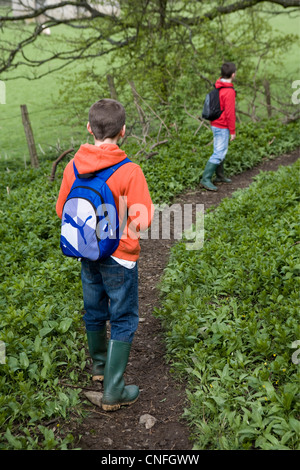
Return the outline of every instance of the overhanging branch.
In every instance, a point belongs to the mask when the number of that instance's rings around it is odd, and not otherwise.
[[[184,16],[170,10],[167,18],[166,0],[159,3],[162,7],[159,11],[160,21],[149,21],[150,16],[152,20],[154,14],[151,9],[151,1],[142,2],[142,15],[139,19],[133,15],[121,13],[120,16],[106,12],[100,11],[86,0],[65,0],[54,4],[44,5],[38,8],[33,8],[19,15],[12,15],[0,16],[0,26],[37,18],[43,15],[46,19],[43,25],[37,25],[34,31],[29,34],[27,38],[11,46],[11,48],[0,46],[4,55],[0,63],[0,73],[25,64],[32,67],[36,67],[52,60],[58,59],[66,61],[94,57],[98,57],[113,51],[117,48],[124,48],[137,39],[141,30],[160,33],[160,28],[169,29],[182,25],[189,27],[207,21],[212,21],[220,15],[226,15],[250,8],[265,3],[279,5],[284,8],[299,8],[300,0],[236,0],[231,3],[223,2],[204,13],[197,15]],[[16,62],[17,55],[29,44],[34,42],[42,33],[45,25],[53,27],[62,24],[75,25],[86,24],[93,28],[93,20],[101,18],[105,23],[106,34],[99,35],[97,41],[100,47],[97,52],[90,53],[92,47],[88,39],[85,43],[78,43],[76,50],[52,54],[45,60],[29,60],[23,52],[23,61]],[[54,11],[67,6],[79,8],[86,13],[79,18],[58,19],[53,17]],[[102,20],[100,22],[95,29],[102,28]],[[194,6],[202,2],[194,0]],[[163,23],[160,19],[163,11]],[[130,8],[131,2],[127,2]],[[116,34],[120,35],[117,40]]]

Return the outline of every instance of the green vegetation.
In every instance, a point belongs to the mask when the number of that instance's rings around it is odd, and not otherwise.
[[[59,240],[59,219],[53,214],[59,185],[47,183],[47,176],[50,166],[43,164],[41,169],[12,172],[2,172],[1,185],[1,265],[0,274],[1,330],[0,337],[6,348],[6,363],[0,365],[1,392],[0,397],[0,449],[33,449],[42,447],[46,449],[63,448],[72,442],[72,436],[59,437],[59,427],[57,430],[58,436],[54,438],[54,432],[45,424],[55,417],[66,418],[71,408],[79,403],[77,389],[63,387],[63,381],[77,383],[78,376],[84,367],[86,359],[81,331],[81,307],[79,270],[77,264],[67,259],[63,259],[58,248]]]
[[[20,104],[27,104],[39,156],[51,153],[55,155],[73,146],[77,146],[88,138],[85,127],[89,105],[100,97],[109,95],[106,73],[114,74],[116,90],[128,113],[128,130],[133,127],[134,133],[140,137],[141,126],[137,116],[129,81],[133,80],[138,91],[145,101],[140,103],[150,128],[147,138],[151,146],[156,140],[158,129],[161,129],[160,139],[165,138],[164,131],[161,121],[156,121],[148,105],[164,119],[168,128],[176,125],[180,134],[183,122],[197,129],[199,122],[187,119],[184,109],[195,116],[200,115],[204,96],[210,86],[202,76],[214,82],[219,72],[219,65],[224,58],[236,61],[238,68],[236,87],[238,91],[237,104],[240,109],[265,117],[265,99],[263,83],[264,78],[269,78],[275,115],[277,110],[284,111],[283,101],[290,103],[293,91],[292,82],[298,79],[297,59],[299,34],[299,18],[262,13],[259,7],[253,14],[247,10],[223,17],[216,21],[181,29],[177,25],[174,31],[157,31],[157,10],[153,18],[155,33],[149,35],[148,22],[142,29],[137,26],[139,37],[135,44],[138,49],[117,50],[110,55],[70,61],[69,65],[48,75],[48,71],[63,66],[63,59],[55,59],[50,63],[46,62],[38,67],[23,65],[2,74],[1,79],[6,83],[6,105],[0,105],[0,136],[1,140],[0,161],[5,163],[14,160],[28,163],[28,153],[20,111]],[[48,59],[52,51],[59,53],[74,47],[75,40],[82,45],[88,36],[95,37],[103,28],[98,19],[94,25],[90,21],[88,30],[75,28],[62,24],[51,28],[51,36],[40,36],[35,42],[27,44],[23,52],[26,57],[42,62]],[[0,32],[3,45],[7,41],[20,40],[34,31],[34,24],[11,24]],[[199,2],[182,2],[183,11],[190,17],[199,12]],[[163,82],[170,92],[167,101],[162,98],[160,87]],[[126,18],[130,24],[136,20],[130,12]],[[98,40],[91,52],[97,53],[100,46]],[[169,6],[167,15],[175,14]],[[141,7],[141,2],[137,2],[137,13]],[[269,26],[275,26],[278,31],[272,31]],[[288,107],[287,114],[295,108]],[[239,118],[244,120],[244,115],[240,113]],[[194,42],[190,43],[190,33]],[[210,57],[214,57],[213,65]],[[20,62],[24,64],[24,57]],[[34,78],[41,75],[41,79]]]
[[[184,243],[178,243],[172,251],[171,257],[162,282],[163,306],[156,313],[162,320],[167,333],[167,347],[172,366],[187,382],[189,406],[185,414],[190,423],[197,449],[299,449],[299,366],[292,361],[293,342],[299,339],[299,283],[300,279],[299,250],[299,161],[291,167],[283,167],[277,172],[261,173],[249,189],[236,192],[232,198],[223,201],[216,209],[205,216],[205,241],[202,251],[187,251]]]
[[[75,126],[70,125],[70,109],[60,102],[59,93],[61,88],[70,75],[74,75],[74,65],[47,75],[48,67],[46,63],[39,72],[43,75],[41,79],[35,79],[35,70],[29,74],[25,66],[15,71],[10,71],[5,79],[6,91],[6,105],[0,105],[0,135],[1,139],[0,162],[9,163],[15,161],[24,166],[24,161],[28,163],[29,159],[27,145],[21,117],[20,105],[26,104],[27,106],[39,157],[51,153],[55,155],[83,141],[88,137],[85,127],[87,121]],[[70,29],[63,25],[52,31],[52,36],[42,36],[37,43],[28,45],[25,51],[30,55],[36,55],[42,59],[47,59],[47,51],[49,47],[59,48],[67,42],[66,37],[71,35]],[[93,62],[92,61],[85,61],[85,63],[76,63],[77,74]],[[54,61],[57,68],[63,64],[59,61]],[[88,95],[87,101],[94,101],[94,97]],[[15,28],[8,37],[15,33]],[[33,27],[26,25],[28,29]],[[7,31],[4,36],[7,37]]]
[[[203,252],[187,253],[179,243],[174,253],[164,281],[164,291],[170,291],[165,307],[170,304],[171,320],[167,335],[171,356],[193,383],[193,377],[205,374],[205,387],[219,386],[221,402],[225,393],[222,380],[210,376],[230,365],[231,389],[249,388],[250,394],[263,392],[258,386],[268,385],[267,362],[281,388],[286,386],[286,397],[275,391],[282,401],[290,398],[291,426],[295,426],[291,407],[294,406],[293,383],[284,379],[292,377],[293,366],[285,364],[295,333],[296,321],[286,319],[295,307],[290,289],[296,286],[291,276],[294,272],[293,261],[297,245],[293,245],[296,231],[294,216],[296,167],[286,175],[282,172],[265,177],[270,192],[268,200],[264,199],[264,183],[247,193],[242,193],[223,205],[224,218],[218,212],[210,214],[205,224],[208,239]],[[54,210],[64,165],[58,168],[55,183],[48,181],[53,163],[45,158],[39,169],[16,170],[12,164],[8,172],[5,163],[1,169],[1,218],[0,225],[2,261],[0,271],[1,308],[0,339],[6,345],[6,363],[0,365],[1,394],[0,431],[0,449],[51,449],[68,448],[73,445],[72,437],[46,425],[53,420],[67,420],[74,408],[80,413],[79,389],[85,382],[85,337],[81,318],[82,302],[79,264],[62,256],[59,247],[60,222]],[[199,136],[187,131],[179,138],[176,134],[157,156],[141,163],[155,203],[167,202],[185,188],[196,184],[210,150],[207,145],[212,136],[208,130]],[[271,157],[299,146],[299,125],[279,126],[269,120],[263,129],[253,124],[240,128],[240,140],[232,149],[228,167],[233,174],[253,166],[265,156]],[[200,426],[197,405],[204,389],[200,389],[194,396],[187,416],[196,428]],[[258,350],[248,351],[249,346],[240,344],[242,328],[245,337],[247,328],[249,324],[251,344],[257,342]],[[270,340],[267,335],[270,329],[278,331],[279,339]],[[285,446],[294,445],[294,433],[284,438]],[[234,383],[239,372],[246,374],[242,385]],[[216,221],[223,228],[216,239],[213,230]],[[280,248],[277,261],[271,260],[277,248],[271,248],[274,241]],[[214,447],[214,443],[197,438],[200,446]],[[210,358],[215,361],[216,370],[204,366]],[[207,407],[211,412],[218,405],[210,398]],[[243,447],[253,438],[243,433]],[[214,319],[213,331],[207,328],[210,318]],[[239,422],[238,414],[232,414],[231,422]],[[203,347],[202,334],[207,336],[207,346]],[[216,423],[212,421],[210,434],[214,433]],[[266,227],[257,225],[263,216]],[[211,354],[214,344],[220,349]],[[240,372],[242,359],[246,369]],[[271,314],[277,303],[276,316]],[[243,252],[251,265],[246,264]],[[230,275],[233,265],[236,270]]]
[[[203,15],[220,2],[160,2],[160,10],[154,2],[125,2],[122,21],[98,18],[88,22],[88,30],[61,25],[53,27],[51,36],[42,36],[19,51],[18,59],[28,63],[5,73],[6,105],[1,105],[0,196],[1,203],[0,238],[2,258],[0,269],[0,347],[5,345],[5,362],[0,348],[0,449],[68,449],[74,447],[73,436],[60,430],[56,423],[67,423],[71,412],[81,414],[80,389],[86,382],[85,336],[81,317],[82,303],[79,262],[63,257],[59,248],[60,222],[54,211],[63,170],[71,154],[59,165],[54,184],[49,179],[53,160],[64,150],[86,141],[88,135],[85,127],[89,105],[100,97],[109,95],[107,71],[114,76],[117,94],[127,110],[127,127],[131,134],[122,145],[128,156],[140,164],[145,174],[154,204],[169,203],[183,190],[197,185],[212,148],[212,133],[199,120],[204,96],[215,79],[223,59],[235,61],[239,69],[236,84],[238,109],[237,139],[231,143],[226,163],[226,173],[237,174],[261,161],[293,150],[300,146],[300,134],[295,105],[291,104],[292,82],[298,79],[295,61],[298,18],[274,16],[259,6],[205,21]],[[162,284],[162,308],[155,311],[164,324],[169,358],[177,377],[186,379],[189,405],[185,412],[197,449],[299,449],[299,409],[297,365],[291,360],[294,342],[299,338],[298,316],[299,304],[299,211],[299,162],[292,167],[259,176],[248,190],[238,192],[205,217],[205,242],[202,251],[187,251],[183,242],[174,247]],[[1,29],[1,66],[5,61],[10,44],[34,32],[35,24],[10,23]],[[20,111],[20,104],[27,104],[41,165],[35,171],[30,166]],[[83,56],[77,61],[71,59],[67,67],[47,75],[48,70],[61,66],[67,48]],[[272,118],[266,119],[266,78],[271,88]],[[115,48],[115,42],[132,36],[127,48]],[[93,39],[88,52],[95,57],[83,60],[87,38]],[[51,50],[62,57],[35,67],[51,55]],[[144,158],[158,141],[168,141],[155,147],[156,155]],[[110,56],[100,56],[107,44],[113,45]],[[270,24],[278,26],[279,33],[272,31]],[[133,96],[132,80],[138,94]],[[42,73],[42,79],[32,80]]]
[[[172,135],[168,144],[161,147],[159,154],[148,160],[141,159],[140,162],[151,190],[152,199],[155,203],[168,202],[187,187],[194,187],[199,181],[207,160],[212,152],[212,135],[209,129],[203,129],[198,134],[194,135],[194,129],[184,127],[180,133]],[[237,125],[238,138],[231,144],[225,164],[228,174],[237,174],[257,164],[265,157],[271,158],[290,151],[298,147],[300,143],[299,129],[300,123],[297,121],[288,125],[283,125],[274,120],[269,120],[258,124],[248,123]],[[126,151],[131,155],[131,148],[127,145]]]

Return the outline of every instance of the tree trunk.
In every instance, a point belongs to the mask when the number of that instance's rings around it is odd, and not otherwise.
[[[266,101],[267,105],[267,108],[268,118],[271,118],[272,114],[271,99],[270,85],[268,80],[266,79],[264,79],[263,85],[264,85]]]
[[[112,75],[108,74],[107,75],[107,79],[109,87],[111,99],[118,100],[118,97],[114,82],[114,77]]]

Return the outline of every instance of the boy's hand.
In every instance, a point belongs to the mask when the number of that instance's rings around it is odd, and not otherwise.
[[[230,138],[230,142],[231,141],[235,140],[236,136],[236,134],[231,134]]]

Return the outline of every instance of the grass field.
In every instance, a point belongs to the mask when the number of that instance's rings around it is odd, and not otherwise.
[[[24,156],[29,161],[28,150],[21,118],[20,105],[26,104],[27,106],[36,143],[38,154],[48,153],[50,148],[51,153],[56,154],[56,150],[69,148],[76,141],[86,140],[88,136],[84,122],[82,127],[76,127],[70,126],[68,110],[63,106],[59,106],[59,92],[64,83],[65,78],[87,66],[92,64],[92,61],[79,62],[67,66],[59,71],[48,74],[39,79],[34,79],[34,73],[45,74],[50,67],[46,64],[37,70],[31,70],[21,67],[9,73],[5,81],[6,89],[6,104],[0,106],[0,118],[1,146],[0,155],[2,162],[6,158],[24,160]],[[63,42],[63,38],[72,34],[71,30],[63,25],[52,30],[51,36],[43,36],[36,45],[28,46],[27,54],[36,59],[47,56],[46,48],[48,43],[59,48]],[[96,100],[94,96],[87,96],[87,103],[92,102]],[[53,61],[52,67],[61,67],[61,62]],[[30,78],[13,78],[26,75]]]
[[[39,156],[50,150],[54,155],[78,142],[85,141],[88,137],[85,127],[85,122],[80,126],[70,125],[68,108],[64,105],[58,105],[59,91],[67,77],[93,64],[100,70],[105,70],[105,59],[97,59],[97,61],[76,62],[57,72],[52,73],[37,80],[28,80],[24,78],[11,79],[11,78],[29,73],[31,77],[38,71],[27,71],[24,67],[10,73],[2,79],[6,85],[6,105],[0,105],[0,139],[1,143],[0,160],[11,159],[29,160],[28,151],[21,119],[20,104],[27,104]],[[58,28],[53,28],[51,36],[42,36],[36,45],[27,46],[26,52],[33,58],[46,57],[49,43],[60,49],[75,32],[63,25]],[[272,18],[272,24],[282,32],[299,33],[299,19],[292,19],[280,16]],[[295,57],[299,58],[299,48],[296,44],[284,57],[284,61],[289,78],[287,85],[298,78],[295,68]],[[87,96],[86,100],[88,104],[97,100],[99,96]],[[46,72],[49,66],[45,64],[38,72]],[[27,27],[32,29],[32,24]]]

